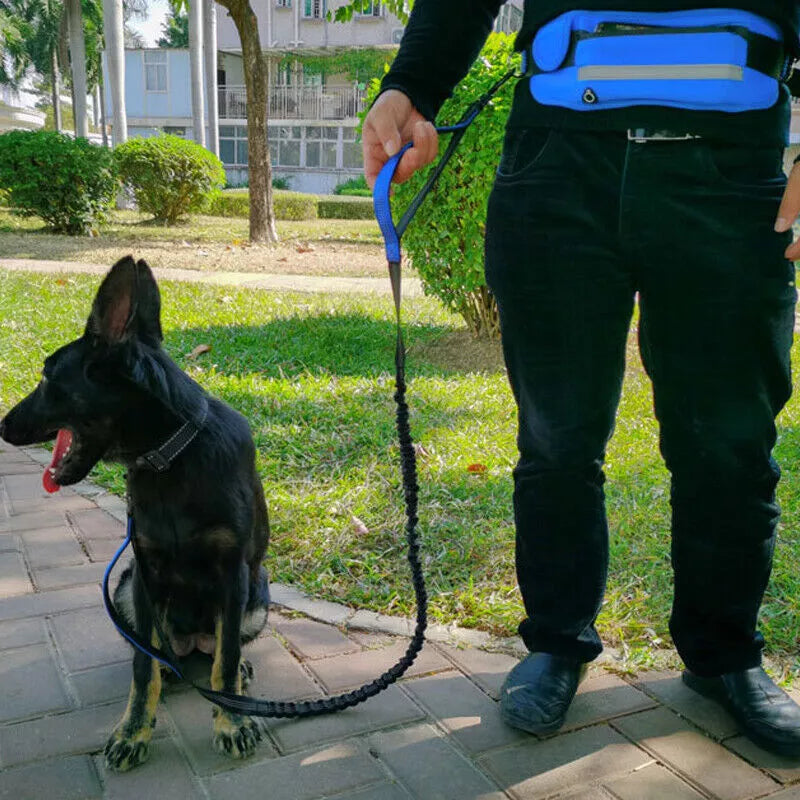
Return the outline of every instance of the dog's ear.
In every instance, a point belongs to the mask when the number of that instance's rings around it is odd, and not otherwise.
[[[130,334],[130,324],[134,311],[136,275],[136,264],[132,256],[126,256],[118,261],[107,274],[97,292],[87,324],[86,332],[94,335],[111,344],[119,343],[128,338]]]
[[[98,290],[87,324],[86,333],[95,335],[109,344],[119,344],[135,336],[154,346],[158,346],[163,338],[160,322],[160,295],[157,285],[148,265],[143,261],[135,262],[131,256],[126,256],[118,261],[107,274]]]
[[[137,297],[137,303],[135,319],[138,336],[153,346],[157,346],[163,339],[160,317],[160,291],[149,265],[141,258],[137,263],[137,281],[136,285]]]

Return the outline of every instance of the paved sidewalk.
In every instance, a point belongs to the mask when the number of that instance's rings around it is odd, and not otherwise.
[[[740,737],[730,717],[683,687],[675,673],[644,674],[635,680],[595,668],[582,686],[561,733],[543,740],[514,731],[500,722],[496,700],[500,686],[515,657],[457,644],[459,633],[437,628],[407,677],[364,705],[332,716],[302,721],[267,721],[267,737],[252,759],[232,762],[211,750],[211,708],[198,694],[176,685],[166,685],[148,763],[126,775],[106,774],[101,755],[106,738],[124,709],[130,678],[130,652],[104,615],[98,585],[105,563],[123,538],[121,502],[88,483],[48,497],[40,487],[44,450],[20,450],[0,443],[0,798],[63,800],[91,798],[181,798],[295,800],[472,800],[559,798],[574,800],[688,800],[695,798],[800,800],[800,764],[767,755]],[[257,671],[250,693],[279,699],[316,697],[339,692],[371,679],[395,661],[407,640],[378,629],[403,630],[407,623],[307,599],[289,587],[274,587],[277,601],[268,630],[245,651]],[[326,625],[298,611],[329,621]]]

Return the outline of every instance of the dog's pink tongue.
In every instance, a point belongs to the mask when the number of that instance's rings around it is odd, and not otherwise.
[[[61,487],[56,483],[50,470],[55,468],[63,457],[72,442],[72,435],[70,431],[66,429],[59,429],[50,465],[45,470],[43,476],[43,487],[49,493],[57,492]]]

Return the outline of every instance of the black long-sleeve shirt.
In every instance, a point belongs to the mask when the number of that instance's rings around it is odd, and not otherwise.
[[[465,75],[491,30],[503,0],[416,0],[399,52],[382,83],[382,89],[396,88],[407,94],[420,112],[430,119],[434,118],[454,87]],[[785,86],[776,105],[768,109],[735,113],[684,110],[655,106],[640,106],[611,110],[581,112],[537,103],[531,95],[526,80],[521,80],[517,86],[509,123],[511,127],[534,126],[612,130],[644,127],[688,131],[706,136],[749,143],[786,144],[791,102]],[[522,28],[516,39],[516,49],[521,50],[530,42],[540,26],[564,12],[578,9],[646,12],[735,7],[770,18],[782,27],[787,45],[796,50],[800,31],[800,0],[623,0],[525,0]]]

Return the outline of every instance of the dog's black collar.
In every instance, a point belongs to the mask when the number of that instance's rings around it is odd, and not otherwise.
[[[204,425],[208,414],[208,401],[204,396],[202,409],[197,424],[193,421],[187,421],[179,428],[159,447],[143,454],[136,459],[136,467],[153,471],[157,473],[163,473],[169,469],[174,459],[192,442]]]

